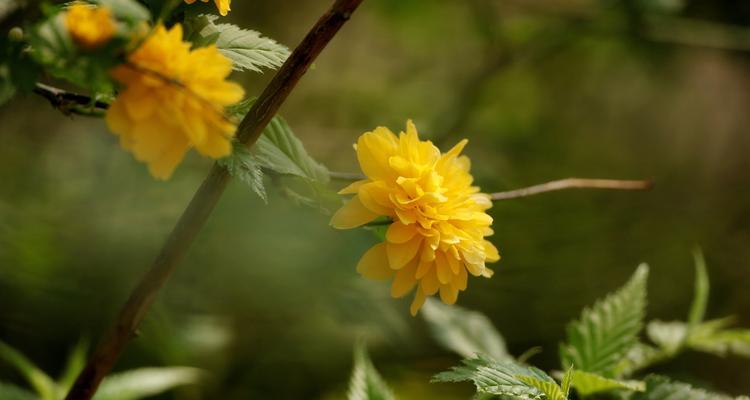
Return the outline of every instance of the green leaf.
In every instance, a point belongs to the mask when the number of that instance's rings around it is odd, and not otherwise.
[[[161,368],[143,368],[110,375],[103,381],[93,400],[134,400],[163,393],[180,386],[197,383],[202,377],[202,371],[194,368],[184,367],[165,367]]]
[[[646,382],[646,387],[645,391],[634,396],[632,400],[732,400],[732,398],[721,394],[711,393],[701,389],[694,388],[688,384],[677,382],[672,382],[665,378],[661,377],[649,377]]]
[[[95,0],[96,3],[109,7],[112,11],[112,14],[119,19],[124,19],[133,22],[149,21],[151,17],[150,11],[136,0]]]
[[[573,367],[571,366],[566,372],[563,376],[561,383],[561,388],[566,398],[568,397],[570,392],[570,388],[572,384],[573,373],[574,371]]]
[[[312,183],[327,184],[330,180],[328,171],[324,166],[316,161],[308,154],[300,140],[296,137],[289,126],[280,116],[276,116],[270,122],[257,142],[254,148],[256,159],[261,166],[280,174],[298,176]]]
[[[21,353],[0,340],[0,359],[4,360],[19,371],[43,400],[57,400],[57,386],[55,382]]]
[[[354,366],[350,380],[347,397],[348,400],[395,400],[395,396],[375,368],[368,356],[364,345],[359,344],[355,347],[354,356]]]
[[[539,389],[545,396],[546,400],[567,400],[567,395],[565,395],[562,389],[556,382],[552,381],[542,380],[534,377],[528,376],[517,376],[518,379],[523,382],[528,384],[533,387]]]
[[[0,382],[0,399],[5,400],[40,400],[35,394],[24,389],[20,387],[8,383]]]
[[[631,347],[623,359],[619,362],[614,374],[612,375],[620,377],[632,375],[635,372],[642,369],[669,358],[664,352],[652,346],[642,343],[638,343]]]
[[[707,321],[695,327],[688,337],[685,344],[688,348],[699,351],[711,353],[720,356],[724,356],[731,354],[746,357],[750,357],[750,329],[724,329],[733,322],[733,318],[723,318],[721,319]]]
[[[242,29],[232,24],[214,24],[213,18],[204,18],[199,21],[203,25],[198,36],[202,38],[198,40],[201,44],[214,43],[222,54],[231,59],[236,70],[249,70],[261,73],[263,69],[276,69],[281,66],[290,54],[289,49],[269,38],[264,37],[259,33],[255,31]]]
[[[68,357],[66,364],[58,381],[58,385],[61,391],[66,392],[71,388],[77,376],[84,368],[86,361],[86,355],[88,347],[88,341],[82,338],[72,349]]]
[[[267,196],[263,180],[263,175],[262,168],[248,148],[241,143],[233,142],[233,153],[227,157],[218,160],[218,164],[226,168],[231,175],[249,186],[263,201],[267,203]]]
[[[593,307],[584,309],[579,320],[569,324],[567,329],[568,343],[561,346],[560,352],[563,366],[567,368],[573,365],[577,369],[600,374],[607,377],[614,377],[615,368],[631,347],[637,343],[637,336],[642,327],[645,312],[646,296],[646,286],[648,274],[648,265],[642,264],[636,271],[628,283],[618,291],[597,302]]]
[[[688,320],[688,324],[691,330],[703,321],[705,316],[710,290],[710,286],[705,259],[701,250],[698,248],[694,250],[695,269],[694,296],[690,310]]]
[[[681,348],[688,335],[688,325],[682,322],[675,321],[671,322],[665,322],[657,320],[647,323],[646,332],[650,340],[668,355],[675,355]]]
[[[469,310],[456,306],[446,305],[429,297],[423,307],[422,315],[428,324],[435,340],[445,348],[465,357],[472,357],[478,354],[485,354],[499,361],[512,359],[506,348],[505,341],[486,316],[478,312]]]
[[[572,374],[572,385],[576,390],[580,396],[585,397],[593,394],[620,389],[635,391],[643,391],[645,387],[644,383],[639,381],[624,381],[607,378],[596,374],[575,370]]]
[[[545,399],[545,393],[535,385],[537,380],[543,382],[551,382],[556,385],[553,379],[542,371],[532,367],[523,366],[510,361],[496,361],[480,355],[476,357],[464,359],[461,366],[453,367],[451,371],[442,372],[434,377],[432,382],[460,382],[469,381],[473,382],[479,394],[489,394],[501,396],[501,398],[527,400]],[[523,381],[524,377],[535,378],[535,384]]]

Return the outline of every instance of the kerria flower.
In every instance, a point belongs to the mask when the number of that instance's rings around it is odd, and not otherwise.
[[[416,288],[415,296],[410,308],[412,315],[416,315],[427,297],[438,293],[445,304],[455,304],[459,292],[467,288],[468,274],[490,278],[493,272],[484,264],[499,261],[498,251],[485,237],[492,234],[492,219],[485,211],[492,206],[491,199],[472,183],[469,158],[459,155],[468,141],[464,139],[445,154],[429,141],[421,141],[413,123],[408,120],[406,132],[396,136],[389,129],[381,127],[361,135],[355,147],[359,163],[367,179],[355,182],[338,193],[356,195],[333,216],[331,223],[335,228],[346,229],[362,226],[384,215],[394,221],[387,229],[385,242],[376,245],[367,251],[357,265],[357,270],[365,277],[378,280],[393,279],[391,290],[392,297],[402,297]]]
[[[222,16],[226,16],[231,9],[230,7],[231,5],[231,0],[214,0],[214,1],[219,12]],[[197,0],[186,0],[184,1],[188,4],[192,4]],[[210,0],[201,0],[202,2],[206,3]]]
[[[127,59],[125,63],[115,69],[111,75],[125,87],[109,108],[106,119],[111,130],[120,136],[120,144],[139,160],[148,163],[151,174],[156,178],[167,179],[191,146],[201,154],[216,159],[230,154],[231,148],[230,138],[235,134],[236,125],[225,117],[224,108],[242,99],[244,91],[238,84],[226,80],[232,69],[231,61],[221,54],[214,45],[191,50],[190,44],[182,41],[182,28],[178,23],[168,31],[162,26],[158,26]]]
[[[101,46],[110,40],[116,31],[116,26],[112,16],[111,10],[107,7],[101,7],[80,3],[73,3],[67,10],[64,17],[66,27],[74,42],[82,48],[91,50]]]

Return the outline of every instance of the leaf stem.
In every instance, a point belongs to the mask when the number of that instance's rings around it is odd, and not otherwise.
[[[155,300],[159,291],[166,283],[178,264],[182,260],[219,200],[231,177],[226,170],[215,163],[174,228],[157,258],[133,291],[114,324],[97,347],[66,397],[66,400],[88,400],[92,398],[105,375],[111,370],[129,340],[133,337],[143,318]],[[277,73],[240,124],[237,136],[240,142],[248,146],[254,144],[263,130],[315,59],[339,30],[363,0],[337,0],[312,28]]]

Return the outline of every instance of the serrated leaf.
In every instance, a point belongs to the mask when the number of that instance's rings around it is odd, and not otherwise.
[[[39,400],[39,397],[33,393],[22,388],[8,383],[0,382],[0,399],[5,400]]]
[[[642,327],[645,312],[646,296],[646,286],[648,274],[648,266],[642,263],[625,286],[596,303],[593,307],[584,309],[580,319],[569,324],[567,329],[568,337],[568,343],[561,346],[560,352],[563,366],[567,368],[573,365],[577,369],[602,375],[608,377],[614,377],[615,368],[631,347],[637,343],[637,336]]]
[[[571,366],[566,372],[563,376],[562,380],[561,381],[561,388],[566,398],[569,396],[570,390],[572,383],[574,368]]]
[[[149,396],[153,396],[181,386],[197,383],[201,378],[203,373],[200,369],[185,367],[164,367],[160,368],[143,368],[110,375],[104,380],[93,400],[134,400]]]
[[[541,380],[537,378],[528,376],[517,376],[518,379],[523,382],[528,384],[533,387],[539,389],[544,395],[546,400],[567,400],[567,397],[564,393],[562,389],[557,383],[553,381],[549,381]]]
[[[261,166],[281,174],[298,176],[308,181],[326,185],[329,180],[328,170],[321,164],[314,160],[307,152],[302,143],[294,134],[282,117],[276,116],[270,122],[257,142],[254,148],[256,159]]]
[[[506,398],[525,400],[541,400],[546,398],[543,391],[529,383],[522,381],[520,377],[528,377],[537,379],[543,382],[555,382],[549,376],[542,371],[532,367],[526,367],[510,361],[496,361],[481,355],[474,358],[469,358],[462,361],[463,365],[454,367],[449,371],[443,372],[434,376],[432,382],[461,382],[468,381],[473,382],[478,393],[496,395]]]
[[[288,48],[267,37],[263,37],[259,32],[247,30],[231,24],[215,24],[212,19],[207,18],[200,21],[204,25],[200,31],[200,40],[202,44],[212,43],[216,45],[220,52],[232,60],[235,70],[249,70],[261,73],[263,69],[276,69],[281,66],[288,57],[290,53]]]
[[[699,351],[711,353],[720,356],[724,356],[731,354],[746,357],[750,357],[750,329],[727,329],[725,328],[733,322],[733,318],[721,318],[723,319],[712,320],[704,322],[696,326],[688,337],[685,344],[688,348]]]
[[[364,345],[356,345],[354,353],[354,366],[350,380],[347,397],[348,400],[396,400],[395,396],[375,368],[368,356]]]
[[[631,375],[635,372],[661,361],[667,358],[666,354],[660,350],[652,346],[642,343],[638,343],[631,347],[624,357],[618,364],[613,375],[620,377],[624,376],[626,377]]]
[[[700,249],[694,249],[694,256],[695,268],[694,295],[687,321],[691,331],[694,327],[703,322],[707,306],[710,290],[710,284],[704,256]]]
[[[235,142],[233,144],[233,152],[228,156],[219,160],[218,164],[226,168],[229,173],[234,177],[249,186],[263,201],[267,203],[267,196],[263,180],[263,174],[261,166],[257,161],[255,157],[245,145]]]
[[[24,377],[41,398],[45,400],[57,400],[57,385],[52,379],[35,365],[23,354],[0,340],[0,359],[4,360],[10,365],[17,369]]]
[[[472,357],[478,354],[485,354],[499,361],[513,359],[508,352],[503,338],[486,316],[478,312],[469,310],[453,305],[446,305],[439,301],[429,298],[425,303],[422,310],[422,315],[427,323],[435,340],[445,348],[465,357]]]
[[[572,386],[575,388],[579,395],[585,397],[593,394],[620,389],[635,391],[643,391],[645,387],[644,383],[639,381],[624,381],[607,378],[596,374],[575,370],[572,374]]]
[[[644,392],[636,394],[632,400],[732,400],[732,397],[715,393],[711,393],[701,389],[694,388],[688,384],[677,382],[672,382],[665,378],[659,377],[649,377],[646,382],[646,388]]]

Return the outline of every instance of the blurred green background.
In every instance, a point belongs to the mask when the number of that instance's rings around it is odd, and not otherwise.
[[[492,279],[472,279],[458,304],[487,314],[506,338],[514,355],[540,344],[544,350],[532,360],[545,369],[557,367],[557,343],[564,335],[564,325],[586,305],[623,283],[641,261],[650,263],[649,318],[684,319],[692,296],[692,249],[699,244],[706,254],[712,283],[709,318],[735,314],[742,326],[750,326],[750,134],[750,2],[719,0],[367,0],[325,51],[281,110],[312,155],[337,172],[358,170],[351,146],[359,134],[381,124],[397,131],[412,117],[425,138],[433,139],[444,149],[466,136],[475,177],[485,191],[499,191],[570,176],[653,179],[657,186],[650,192],[571,191],[497,203],[491,211],[496,233],[492,240],[503,256]],[[430,376],[457,363],[458,358],[435,345],[421,319],[408,315],[408,300],[391,300],[387,285],[363,280],[355,271],[357,260],[377,240],[370,232],[331,230],[326,216],[288,201],[269,182],[270,200],[267,206],[243,185],[234,182],[116,368],[185,364],[209,370],[211,378],[206,384],[165,395],[163,399],[334,399],[343,396],[350,371],[352,347],[358,338],[366,337],[374,363],[401,398],[469,398],[471,385],[428,384]],[[169,182],[157,182],[117,142],[101,120],[64,117],[38,97],[24,96],[0,107],[0,338],[23,351],[48,372],[60,371],[70,348],[82,337],[97,340],[157,251],[209,167],[211,161],[192,154]],[[264,33],[293,48],[331,1],[235,0],[229,20]],[[735,394],[750,393],[750,360],[689,353],[654,370]],[[250,94],[258,94],[271,75],[238,75]],[[0,380],[23,381],[10,367],[0,365]]]

